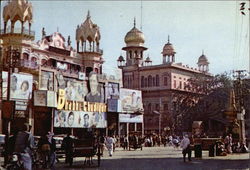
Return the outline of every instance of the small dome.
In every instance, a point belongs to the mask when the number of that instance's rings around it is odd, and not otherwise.
[[[208,61],[206,56],[203,54],[199,57],[198,62]]]
[[[122,55],[120,56],[119,57],[117,61],[125,61],[124,57]]]
[[[169,41],[169,35],[168,38],[168,43],[164,45],[163,50],[162,52],[163,56],[172,56],[176,54],[175,50],[174,50],[173,46]]]
[[[152,62],[149,56],[148,56],[145,61],[146,62]]]
[[[139,45],[139,46],[144,44],[145,40],[144,34],[141,31],[137,29],[135,25],[135,20],[134,22],[134,26],[126,35],[124,39],[124,40],[127,45],[127,46],[132,45]]]
[[[206,56],[206,54],[205,56],[203,51],[202,54],[199,58],[198,61],[197,65],[198,64],[209,64],[208,60]]]

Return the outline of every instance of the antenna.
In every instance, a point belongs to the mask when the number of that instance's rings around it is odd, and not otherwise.
[[[141,22],[140,29],[142,32],[142,0],[141,1]]]

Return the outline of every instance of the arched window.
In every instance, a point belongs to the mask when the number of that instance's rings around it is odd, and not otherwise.
[[[164,77],[164,86],[167,86],[168,82],[168,78],[166,77]]]
[[[182,89],[182,81],[180,81],[179,84],[179,89]]]
[[[31,65],[32,67],[36,67],[37,65],[37,58],[36,57],[32,57],[31,60]]]
[[[156,104],[155,106],[155,110],[157,111],[161,111],[160,110],[159,104]]]
[[[47,65],[47,60],[46,59],[42,59],[41,62],[42,67],[43,66]]]
[[[151,103],[149,103],[148,106],[148,112],[151,113],[152,109]]]
[[[132,59],[132,51],[129,51],[129,59]]]
[[[144,76],[141,76],[141,87],[144,87]]]
[[[29,54],[25,53],[23,53],[23,59],[25,60],[29,60]]]
[[[154,78],[153,76],[153,86],[156,86],[155,76]]]
[[[168,110],[168,104],[164,104],[164,112],[167,112]]]
[[[156,75],[156,86],[159,86],[159,75]]]
[[[174,80],[174,82],[173,87],[176,88],[176,80]]]
[[[144,85],[146,86],[144,87],[148,87],[148,82],[146,77],[144,81],[146,83]]]
[[[152,76],[150,74],[148,77],[148,87],[151,87],[152,85]]]

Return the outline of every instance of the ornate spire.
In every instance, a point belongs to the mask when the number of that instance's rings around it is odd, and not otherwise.
[[[87,18],[88,19],[92,18],[91,17],[90,15],[90,11],[88,9]]]
[[[168,34],[168,44],[170,41],[170,36]]]
[[[136,26],[136,18],[134,16],[134,29]]]
[[[202,51],[202,55],[204,55],[204,48]]]

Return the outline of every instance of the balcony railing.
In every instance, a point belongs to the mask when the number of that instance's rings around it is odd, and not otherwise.
[[[37,62],[33,61],[32,61],[21,59],[20,62],[20,67],[24,67],[34,69],[38,69],[38,65]]]
[[[0,35],[7,34],[11,34],[9,33],[16,34],[20,34],[24,35],[35,36],[35,31],[32,31],[24,28],[22,33],[22,29],[20,28],[14,28],[13,32],[12,32],[10,27],[9,26],[6,30],[5,32],[4,29],[1,29],[0,33],[2,34]]]
[[[90,48],[92,49],[88,48],[84,49],[81,51],[79,52],[96,52],[102,54],[103,54],[103,50],[95,47],[96,48]]]

